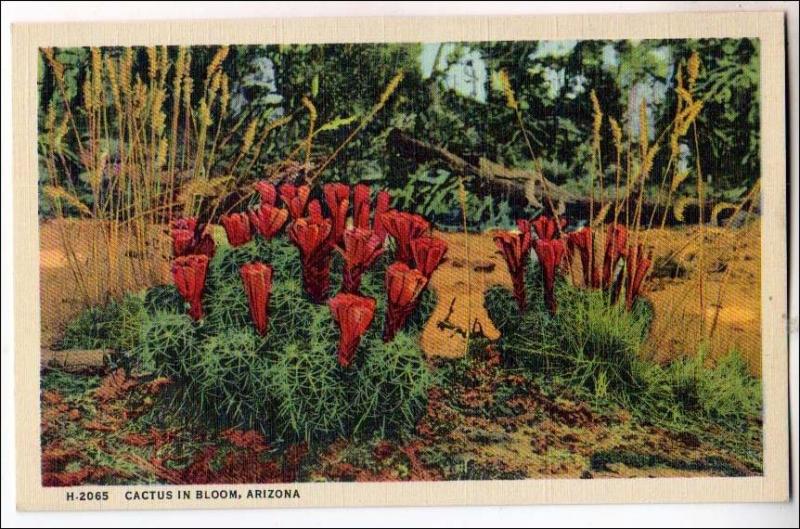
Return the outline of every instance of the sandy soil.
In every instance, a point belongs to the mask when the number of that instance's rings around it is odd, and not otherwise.
[[[153,249],[147,259],[140,258],[128,248],[126,234],[119,234],[112,243],[113,251],[108,251],[108,232],[102,223],[88,221],[64,220],[50,220],[39,224],[40,258],[39,264],[42,347],[52,347],[60,337],[66,324],[80,312],[87,303],[103,303],[111,296],[118,296],[124,292],[140,290],[169,280],[168,247],[166,243],[159,248]],[[71,254],[65,250],[64,239],[70,244]],[[116,260],[117,265],[112,268],[108,263],[109,259]],[[152,237],[154,241],[161,239],[156,231]],[[83,280],[79,281],[76,274],[79,269]],[[116,270],[117,274],[108,274],[110,269]],[[72,260],[78,266],[71,265]]]

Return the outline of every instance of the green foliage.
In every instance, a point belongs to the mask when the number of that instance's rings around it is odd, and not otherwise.
[[[216,426],[229,425],[259,428],[275,438],[313,441],[377,429],[396,436],[409,429],[424,410],[432,376],[418,344],[418,333],[435,305],[435,295],[426,291],[405,329],[392,343],[384,344],[381,338],[385,309],[384,274],[392,258],[390,249],[363,278],[362,294],[376,298],[377,308],[373,323],[358,349],[354,366],[344,369],[337,362],[338,330],[327,306],[310,303],[303,289],[298,251],[282,236],[267,243],[258,240],[236,248],[221,243],[210,264],[203,302],[206,317],[195,323],[186,314],[186,306],[172,285],[150,288],[145,294],[87,311],[72,323],[64,344],[95,342],[113,348],[129,347],[133,368],[166,376],[177,382],[175,395],[181,408],[195,416],[209,417]],[[269,333],[264,337],[257,335],[251,324],[248,303],[239,273],[242,264],[252,261],[270,262],[274,269],[269,312]],[[341,258],[336,255],[331,266],[332,293],[341,283]]]
[[[146,324],[148,317],[143,297],[136,294],[127,294],[120,301],[112,300],[104,307],[90,307],[82,312],[68,324],[65,330],[63,339],[59,345],[60,349],[90,349],[107,348],[119,351],[129,351],[138,344],[140,329]]]
[[[642,358],[641,353],[651,318],[650,307],[639,301],[629,313],[621,306],[608,304],[608,293],[572,287],[564,281],[556,284],[556,295],[559,305],[557,315],[551,316],[544,305],[536,268],[532,266],[527,278],[529,309],[520,316],[509,292],[500,288],[491,289],[486,296],[486,308],[503,335],[498,345],[507,363],[533,373],[543,374],[583,393],[586,398],[596,403],[611,402],[622,406],[648,421],[682,427],[696,427],[709,421],[740,431],[761,414],[761,390],[759,381],[748,374],[745,363],[735,350],[712,366],[703,350],[688,358],[674,361],[663,366]]]
[[[641,388],[635,372],[638,352],[644,341],[649,322],[649,316],[639,303],[636,310],[630,313],[620,306],[608,304],[608,295],[602,292],[576,289],[563,282],[557,283],[556,294],[559,305],[557,314],[554,318],[548,312],[537,284],[530,277],[538,272],[538,266],[529,276],[529,309],[520,317],[514,307],[507,305],[506,290],[494,289],[487,294],[487,307],[503,334],[502,349],[508,360],[531,370],[559,373],[569,378],[571,384],[585,388],[598,398],[610,396],[625,400],[634,395]]]
[[[672,362],[665,368],[666,378],[673,397],[683,413],[688,412],[707,419],[721,423],[743,428],[749,419],[760,416],[761,410],[761,385],[758,379],[748,374],[746,363],[737,350],[733,350],[714,364],[710,365],[706,347],[701,347],[697,354]]]
[[[357,422],[355,430],[361,432],[371,432],[378,430],[383,435],[410,429],[424,410],[427,402],[427,394],[434,381],[430,372],[414,337],[402,332],[389,344],[375,338],[365,345],[366,355],[362,365],[358,368],[355,377],[355,397],[353,403]]]
[[[750,188],[760,172],[759,47],[755,39],[654,40],[641,41],[513,42],[410,44],[232,46],[224,67],[231,80],[231,113],[220,124],[224,132],[258,117],[263,123],[290,113],[293,121],[268,138],[250,172],[255,176],[302,145],[310,124],[301,102],[303,96],[311,98],[318,114],[311,158],[316,164],[340,145],[375,104],[391,78],[402,68],[404,79],[383,110],[356,135],[322,175],[321,181],[366,182],[390,191],[398,207],[421,213],[445,227],[458,228],[461,223],[457,176],[444,164],[399,156],[386,144],[389,131],[396,127],[421,140],[443,147],[474,163],[481,157],[515,168],[530,168],[532,161],[524,136],[497,80],[500,70],[506,70],[520,107],[521,118],[545,177],[580,190],[590,172],[588,143],[593,121],[588,92],[596,91],[604,113],[638,134],[638,98],[646,95],[653,139],[673,121],[676,102],[676,64],[683,63],[697,50],[702,64],[695,95],[706,102],[698,120],[701,172],[720,195],[734,188]],[[478,178],[468,178],[468,224],[472,229],[512,224],[521,207],[504,197],[487,198]],[[65,88],[80,128],[84,128],[81,87],[91,68],[88,48],[57,48],[55,57],[65,65]],[[76,135],[70,130],[63,139],[63,161],[76,178],[70,178],[70,191],[91,206],[92,197],[85,171],[81,176]],[[39,56],[39,127],[42,132],[49,103],[64,108],[52,71]],[[190,74],[194,80],[193,102],[201,95],[205,71],[216,47],[193,46]],[[221,147],[215,171],[220,171],[241,146],[235,140]],[[614,153],[607,121],[603,124],[602,158],[610,168]],[[140,47],[135,54],[133,74],[147,78],[147,55]],[[683,140],[691,150],[680,163],[695,168],[692,134]],[[437,55],[430,69],[423,67],[423,58],[432,52]],[[669,149],[661,149],[655,167],[664,165]],[[46,200],[42,200],[41,215],[53,214]],[[113,115],[113,97],[106,96],[107,111]],[[42,182],[49,180],[42,162]],[[40,153],[44,159],[44,140],[40,140]],[[108,51],[119,57],[121,48]],[[178,49],[170,48],[172,61]],[[88,131],[77,131],[84,140]]]
[[[308,441],[328,437],[337,433],[343,434],[349,430],[349,420],[351,412],[351,402],[348,395],[348,389],[335,355],[335,349],[319,341],[310,344],[300,343],[289,343],[277,356],[274,364],[268,371],[268,393],[275,401],[275,421],[279,434],[295,436]]]
[[[157,370],[168,376],[177,378],[187,374],[186,363],[188,359],[187,354],[196,347],[196,333],[190,318],[186,314],[169,311],[156,310],[141,330],[139,345],[134,352],[134,356],[139,368],[145,371],[152,372]]]

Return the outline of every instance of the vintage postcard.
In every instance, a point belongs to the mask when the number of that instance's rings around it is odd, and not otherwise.
[[[647,16],[247,20],[174,23],[21,25],[14,27],[17,456],[19,509],[40,510],[638,502],[779,501],[788,498],[785,173],[783,20],[781,13],[695,14]]]

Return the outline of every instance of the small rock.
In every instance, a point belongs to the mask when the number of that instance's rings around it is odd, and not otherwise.
[[[580,479],[593,479],[593,474],[589,471],[587,470],[583,470],[580,475]]]

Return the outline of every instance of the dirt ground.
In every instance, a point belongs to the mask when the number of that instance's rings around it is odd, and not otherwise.
[[[111,296],[117,296],[124,292],[135,291],[157,284],[169,282],[168,247],[165,243],[149,252],[152,257],[143,259],[130,249],[127,242],[131,239],[124,234],[118,234],[109,247],[110,234],[103,224],[84,220],[49,220],[39,224],[40,248],[39,272],[40,276],[41,344],[44,348],[52,347],[60,337],[66,324],[71,320],[89,303],[103,303]],[[155,230],[151,240],[166,240],[159,230]],[[65,239],[69,244],[69,253],[64,243]],[[110,269],[117,270],[115,274],[108,273]]]
[[[653,304],[655,315],[646,353],[661,361],[698,351],[704,327],[711,338],[710,349],[713,355],[725,354],[735,347],[746,359],[752,373],[761,374],[760,290],[760,222],[755,222],[738,231],[707,227],[703,246],[698,227],[653,230],[642,235],[642,243],[653,249],[656,263],[643,293]],[[510,286],[510,279],[504,261],[489,234],[437,233],[448,242],[447,258],[433,276],[430,287],[437,293],[438,304],[423,330],[421,344],[428,355],[454,358],[464,356],[468,331],[494,340],[500,336],[483,306],[484,292],[494,285]],[[132,271],[142,269],[141,259],[121,252],[118,258],[124,273],[112,278],[102,277],[105,266],[92,267],[92,255],[91,240],[103,240],[102,227],[88,221],[49,221],[40,224],[40,286],[43,347],[51,347],[61,334],[65,324],[79,312],[86,298],[69,264],[62,242],[62,232],[74,241],[83,241],[72,248],[77,260],[82,264],[83,282],[95,286],[94,299],[102,299],[107,293],[134,290],[169,281],[168,256],[163,250],[156,253],[155,264],[146,285],[136,280]],[[697,272],[701,264],[709,272],[702,286],[703,302],[701,307],[699,292],[701,288]],[[600,235],[595,246],[602,248],[604,238]]]
[[[696,476],[748,476],[761,474],[761,440],[759,424],[751,424],[744,437],[711,424],[699,431],[675,431],[642,423],[618,407],[594,410],[562,388],[558,390],[498,366],[499,357],[443,366],[452,382],[429,392],[428,408],[414,431],[400,439],[330,440],[313,445],[277,443],[256,431],[231,429],[212,434],[207,424],[168,405],[169,379],[129,377],[121,368],[101,375],[71,374],[51,370],[44,375],[41,399],[42,474],[44,486],[72,486],[94,484],[148,484],[261,483],[303,481],[400,481],[550,478],[606,478]]]

